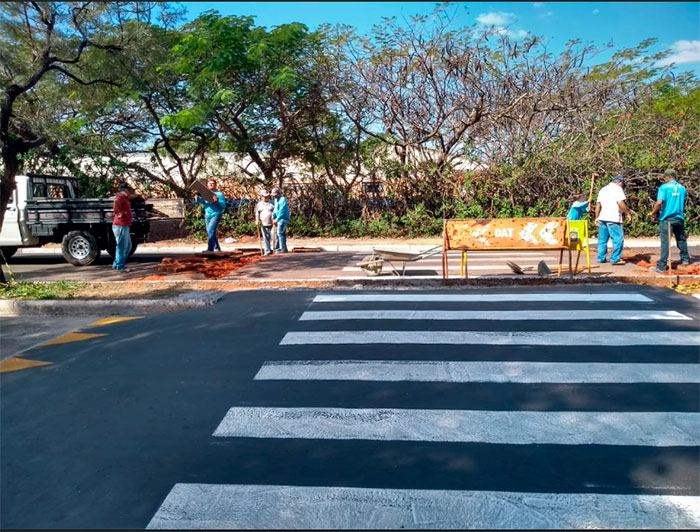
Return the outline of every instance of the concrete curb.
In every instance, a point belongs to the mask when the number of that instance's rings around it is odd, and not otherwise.
[[[412,289],[449,290],[457,287],[461,289],[518,286],[607,285],[612,284],[640,284],[662,286],[668,286],[668,278],[663,277],[654,278],[638,276],[579,277],[545,278],[533,275],[525,277],[501,276],[489,276],[466,279],[454,278],[417,279],[409,277],[342,279],[223,280],[195,281],[199,283],[241,285],[242,290],[252,285],[259,289],[281,289],[285,290],[304,289],[378,290],[408,290]],[[159,313],[202,308],[216,304],[228,291],[214,290],[193,290],[173,298],[164,299],[98,300],[0,300],[0,316],[9,317],[33,315],[73,316],[90,315],[116,316],[138,313]],[[144,283],[163,284],[183,284],[182,280],[164,281],[144,281]],[[700,280],[700,276],[679,276],[685,280]],[[700,293],[692,296],[700,300]]]
[[[120,315],[137,312],[142,313],[150,313],[175,311],[212,306],[225,295],[225,292],[209,291],[192,291],[173,298],[164,299],[94,300],[75,299],[67,300],[0,300],[0,316],[7,317],[31,315]]]

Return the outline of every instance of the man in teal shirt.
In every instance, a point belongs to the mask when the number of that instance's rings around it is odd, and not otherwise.
[[[287,253],[288,251],[286,243],[286,229],[290,219],[290,211],[287,200],[279,187],[274,187],[271,192],[275,198],[274,207],[272,215],[273,219],[273,224],[276,228],[277,235],[274,253]]]
[[[673,169],[666,169],[663,175],[664,184],[660,186],[657,195],[657,200],[649,216],[653,220],[659,213],[659,230],[661,245],[660,258],[655,267],[649,269],[653,272],[664,272],[669,258],[669,242],[668,235],[670,227],[675,237],[677,246],[680,251],[681,264],[690,265],[690,260],[684,228],[684,208],[686,193],[686,189],[677,182],[677,172]]]
[[[217,197],[217,202],[210,202],[206,201],[197,193],[195,193],[195,199],[196,203],[204,203],[205,225],[208,238],[208,244],[207,251],[212,252],[221,250],[216,234],[217,228],[221,220],[224,211],[226,207],[226,201],[223,193],[217,190],[217,181],[214,179],[209,179],[207,183],[207,188],[214,192]]]

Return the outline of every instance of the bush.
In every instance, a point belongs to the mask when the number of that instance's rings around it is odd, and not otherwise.
[[[416,207],[409,209],[406,215],[401,218],[407,230],[409,236],[413,237],[418,236],[432,236],[438,234],[442,231],[443,222],[442,218],[435,218],[429,213],[423,203],[419,203]]]

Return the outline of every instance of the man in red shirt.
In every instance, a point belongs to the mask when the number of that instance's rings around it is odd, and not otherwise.
[[[129,200],[140,196],[132,194],[132,190],[127,183],[123,182],[118,186],[118,192],[115,198],[113,206],[114,214],[112,228],[116,243],[114,263],[112,267],[116,270],[121,271],[129,271],[125,265],[132,247],[130,234],[130,230],[133,220],[133,216]]]

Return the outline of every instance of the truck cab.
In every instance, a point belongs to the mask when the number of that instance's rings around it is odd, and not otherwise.
[[[19,247],[28,247],[40,245],[40,238],[31,231],[26,219],[27,214],[26,209],[28,199],[52,199],[75,198],[76,194],[77,183],[75,179],[64,177],[42,176],[16,176],[16,187],[8,203],[3,224],[0,230],[0,246],[4,248]]]

